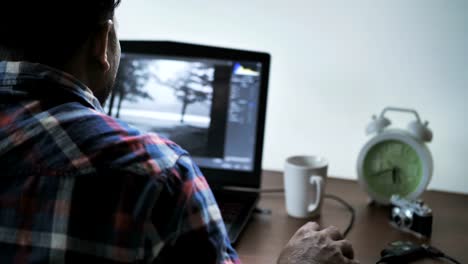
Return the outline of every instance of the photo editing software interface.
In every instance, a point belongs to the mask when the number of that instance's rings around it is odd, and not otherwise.
[[[255,147],[261,76],[261,62],[238,61],[158,55],[123,53],[114,89],[106,104],[108,114],[129,123],[143,132],[154,132],[175,142],[190,153],[197,164],[202,168],[223,169],[242,171],[250,171],[254,170]]]

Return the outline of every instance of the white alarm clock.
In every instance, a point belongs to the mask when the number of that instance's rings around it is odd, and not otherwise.
[[[433,161],[432,156],[426,144],[432,140],[432,133],[428,126],[428,122],[422,123],[418,114],[415,110],[409,109],[391,107],[387,107],[382,112],[379,117],[373,116],[373,119],[367,128],[367,135],[374,135],[363,147],[360,152],[358,157],[357,168],[358,177],[360,185],[368,194],[372,200],[380,204],[389,204],[391,196],[395,194],[407,199],[417,199],[425,190],[431,179],[433,171]],[[414,114],[416,119],[409,124],[406,130],[400,129],[388,129],[387,127],[391,124],[390,120],[385,117],[385,114],[390,111]]]

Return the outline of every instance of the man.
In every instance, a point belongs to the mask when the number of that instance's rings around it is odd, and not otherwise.
[[[113,86],[120,58],[120,46],[116,35],[114,11],[120,0],[90,0],[70,1],[56,0],[34,1],[4,0],[0,6],[0,136],[0,263],[241,263],[236,253],[230,244],[216,203],[204,177],[186,152],[174,143],[155,134],[143,134],[128,125],[105,114],[102,107]],[[301,228],[281,253],[279,263],[354,263],[352,248],[333,227],[321,230],[312,223]]]

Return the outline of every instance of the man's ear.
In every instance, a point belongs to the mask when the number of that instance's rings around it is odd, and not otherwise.
[[[101,66],[104,72],[106,72],[111,68],[108,58],[107,54],[108,50],[109,34],[112,29],[113,25],[113,21],[112,20],[108,20],[102,25],[100,27],[96,32],[94,36],[93,47],[93,54],[95,58]]]

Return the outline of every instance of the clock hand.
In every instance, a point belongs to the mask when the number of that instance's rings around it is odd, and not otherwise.
[[[399,169],[396,171],[396,176],[399,184],[401,184],[401,178],[402,180],[401,175],[401,169],[397,168]]]
[[[382,170],[371,175],[372,177],[374,176],[378,176],[382,174],[389,173],[387,172],[391,172],[395,169],[393,168],[389,169]]]
[[[392,182],[394,184],[400,184],[401,182],[400,172],[400,168],[396,167],[395,167],[387,169],[383,170],[382,170],[371,175],[371,177],[378,176],[391,172]]]
[[[392,180],[393,184],[399,184],[401,182],[400,173],[399,174],[400,170],[398,167],[394,167],[392,170]]]

